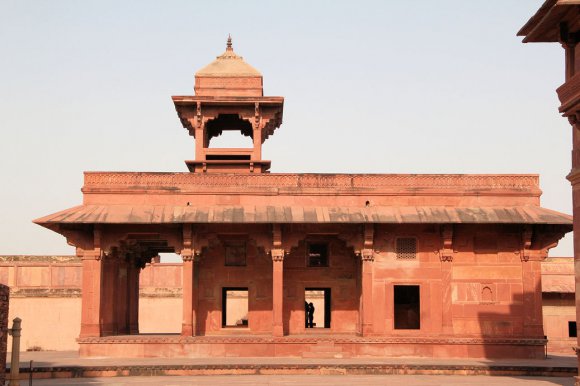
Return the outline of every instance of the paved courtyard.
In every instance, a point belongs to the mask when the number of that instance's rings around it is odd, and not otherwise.
[[[344,376],[292,375],[279,375],[273,376],[265,375],[253,376],[196,376],[174,377],[127,377],[105,378],[64,379],[42,380],[34,380],[33,386],[66,385],[95,386],[99,385],[120,386],[139,386],[143,385],[174,386],[190,385],[209,386],[263,385],[282,386],[301,385],[305,386],[314,385],[347,385],[374,386],[379,385],[400,386],[413,386],[417,385],[434,386],[454,385],[487,386],[497,386],[504,385],[519,386],[537,385],[552,386],[556,385],[571,386],[575,383],[573,378],[549,377],[501,377],[481,376],[395,375],[384,376],[380,375]],[[29,383],[23,380],[20,385],[24,386]]]

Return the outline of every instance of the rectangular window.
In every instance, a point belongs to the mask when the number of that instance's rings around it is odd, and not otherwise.
[[[576,321],[569,321],[568,324],[569,337],[577,337],[577,325]]]
[[[225,266],[246,266],[246,242],[243,240],[229,240],[224,242],[225,252]]]
[[[328,267],[328,243],[308,243],[307,248],[307,262],[309,267]]]
[[[416,238],[396,238],[396,259],[416,259],[417,247],[417,242]]]
[[[394,329],[420,329],[420,287],[417,285],[394,285]]]
[[[222,327],[248,327],[248,288],[222,288]]]

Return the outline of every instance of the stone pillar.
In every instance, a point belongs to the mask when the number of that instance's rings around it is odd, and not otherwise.
[[[572,154],[572,168],[570,173],[567,177],[571,184],[572,188],[573,210],[573,226],[575,230],[580,229],[580,121],[578,118],[580,111],[576,111],[568,117],[569,122],[572,126],[573,139]],[[580,232],[575,231],[573,235],[574,241],[574,261],[575,283],[576,324],[580,327]],[[580,334],[577,339],[577,347],[576,352],[578,365],[580,369]],[[576,377],[576,385],[580,386],[580,377]]]
[[[182,293],[183,306],[182,336],[196,336],[196,320],[197,298],[197,291],[195,287],[195,257],[192,255],[182,255],[183,261],[182,278],[183,295]]]
[[[441,301],[442,321],[442,331],[444,334],[451,335],[453,334],[453,325],[452,302],[452,289],[451,285],[452,279],[452,258],[448,259],[441,259],[441,277],[442,297]]]
[[[137,262],[132,259],[128,261],[127,275],[128,287],[128,306],[129,334],[135,335],[139,333],[139,285],[140,267],[137,266]]]
[[[116,312],[116,321],[118,334],[129,334],[129,311],[130,303],[129,305],[128,273],[128,265],[126,259],[120,258],[122,259],[118,259],[117,286],[116,297],[117,297]]]
[[[82,260],[82,301],[81,324],[80,337],[98,337],[102,335],[100,322],[101,318],[101,302],[102,280],[102,262],[100,248],[90,250],[79,250]]]
[[[117,314],[116,310],[118,301],[117,295],[118,287],[118,259],[112,256],[103,256],[102,263],[102,284],[101,307],[101,319],[102,323],[101,328],[101,335],[104,336],[113,335],[117,334]]]
[[[363,249],[361,252],[361,261],[362,265],[361,270],[361,292],[360,323],[361,328],[360,332],[363,337],[373,333],[373,289],[374,251],[371,249]]]
[[[452,291],[452,285],[453,249],[453,225],[444,225],[441,230],[441,247],[440,251],[441,271],[441,281],[442,297],[441,301],[442,323],[442,333],[445,334],[452,335],[453,333]]]
[[[271,251],[273,266],[273,275],[272,284],[273,292],[272,303],[273,323],[272,334],[279,337],[284,335],[283,318],[283,273],[284,249],[272,249]]]
[[[534,259],[526,260],[522,262],[523,301],[524,329],[524,336],[532,338],[542,338],[544,335],[543,331],[542,308],[541,275],[541,262],[534,257]]]

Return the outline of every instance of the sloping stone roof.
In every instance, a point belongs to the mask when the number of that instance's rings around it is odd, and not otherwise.
[[[526,224],[572,225],[572,216],[535,206],[491,207],[402,206],[346,207],[267,206],[210,206],[206,207],[163,205],[80,205],[33,221],[48,228],[57,224],[125,224],[226,223],[391,223],[395,224],[408,223],[415,224],[419,223]]]

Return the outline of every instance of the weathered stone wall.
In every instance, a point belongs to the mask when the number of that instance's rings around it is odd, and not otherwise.
[[[82,272],[80,259],[74,256],[0,256],[0,283],[9,286],[12,305],[7,313],[8,321],[18,317],[22,319],[21,350],[78,350],[77,339],[80,333]],[[141,273],[140,296],[140,327],[142,333],[175,333],[181,331],[181,264],[154,264],[146,267]],[[8,337],[8,344],[11,345],[11,337]]]

